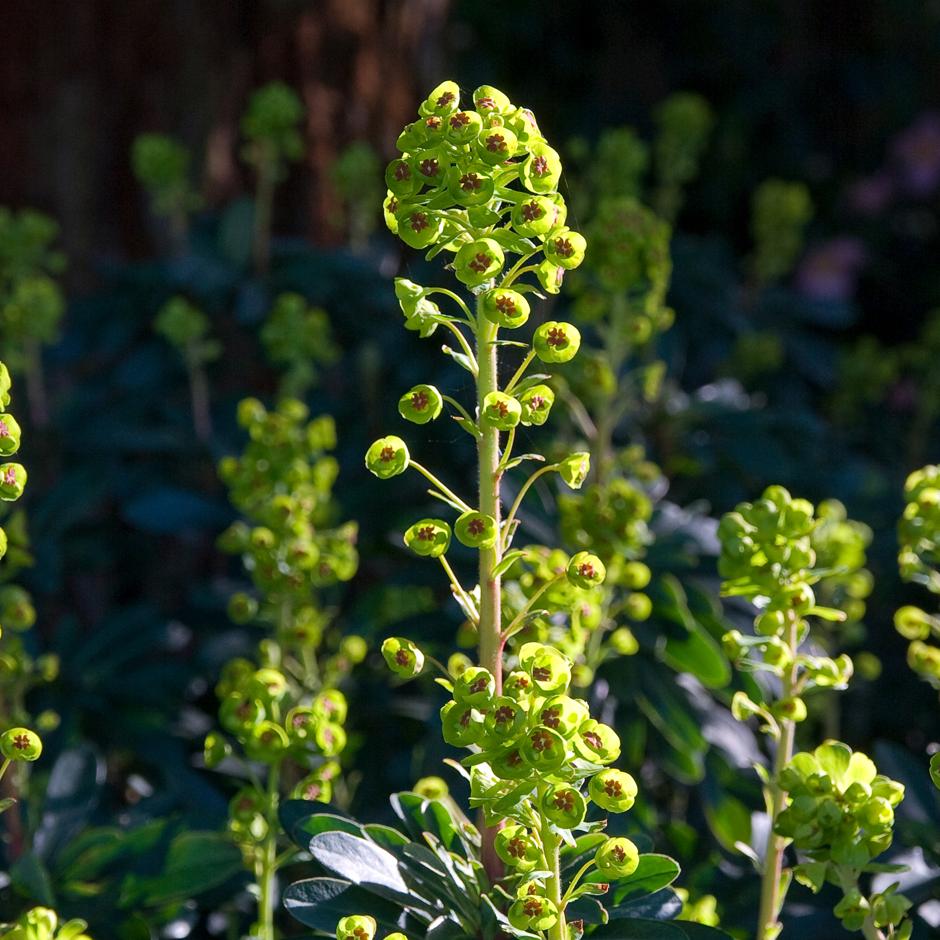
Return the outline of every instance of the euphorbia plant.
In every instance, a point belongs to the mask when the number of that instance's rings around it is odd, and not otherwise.
[[[817,654],[810,643],[813,619],[842,620],[842,610],[818,605],[813,587],[831,576],[845,577],[851,571],[818,568],[814,539],[820,522],[810,501],[794,498],[781,486],[770,486],[755,503],[743,503],[722,518],[718,531],[721,542],[720,572],[724,578],[723,594],[749,598],[759,607],[754,636],[732,631],[724,637],[726,649],[742,669],[775,676],[774,692],[758,702],[743,691],[735,693],[731,711],[740,721],[758,717],[763,732],[775,743],[772,771],[759,766],[769,819],[768,840],[761,860],[762,883],[757,940],[773,940],[782,930],[779,917],[792,877],[817,892],[827,881],[843,889],[843,899],[834,910],[847,930],[860,931],[870,940],[910,936],[911,924],[903,918],[910,904],[892,888],[866,898],[859,883],[865,874],[885,870],[874,861],[891,844],[894,808],[903,796],[903,786],[879,774],[869,758],[839,742],[829,740],[810,753],[794,753],[797,728],[807,717],[805,695],[845,688],[853,672],[852,661],[845,653],[834,658]],[[784,867],[786,848],[791,844],[798,854],[796,865]]]
[[[240,555],[253,583],[253,591],[233,594],[229,604],[230,617],[239,624],[256,624],[264,630],[254,659],[239,657],[226,664],[216,690],[221,701],[220,720],[224,733],[213,732],[205,739],[206,766],[228,769],[244,781],[230,802],[230,830],[254,876],[258,909],[252,936],[273,939],[277,873],[296,853],[283,847],[277,811],[284,795],[298,800],[329,801],[340,770],[338,760],[346,744],[346,699],[337,686],[365,653],[365,643],[360,637],[336,635],[323,592],[336,583],[349,580],[356,571],[355,524],[336,525],[337,508],[331,492],[338,467],[329,452],[335,447],[335,427],[328,416],[310,420],[307,407],[299,400],[285,399],[271,412],[255,399],[243,400],[237,416],[251,439],[242,455],[224,458],[219,469],[233,502],[245,517],[225,531],[219,541],[224,551]]]
[[[201,199],[190,183],[190,153],[183,144],[170,136],[154,133],[144,133],[135,138],[132,150],[132,164],[135,177],[148,192],[153,212],[168,219],[171,237],[175,248],[179,250],[184,248],[188,234],[190,214],[200,206]]]
[[[471,294],[472,307],[455,291],[399,279],[395,287],[408,328],[427,338],[442,328],[457,345],[442,349],[473,377],[475,396],[468,405],[426,383],[405,391],[398,404],[402,417],[418,425],[440,419],[445,410],[477,444],[476,492],[464,498],[413,457],[406,441],[394,434],[378,439],[366,452],[366,466],[383,480],[412,469],[426,478],[449,518],[418,519],[404,534],[404,542],[416,555],[438,560],[450,582],[454,597],[478,635],[478,663],[458,657],[440,682],[452,697],[440,711],[445,742],[472,751],[458,766],[469,779],[471,805],[482,809],[482,860],[488,879],[481,885],[491,922],[482,917],[480,936],[579,937],[593,928],[569,916],[569,907],[587,895],[606,895],[613,910],[631,892],[629,878],[645,863],[631,839],[605,837],[603,814],[629,811],[638,793],[633,776],[613,766],[621,752],[614,730],[591,717],[586,702],[570,697],[571,661],[556,648],[532,641],[507,656],[506,643],[534,618],[551,616],[551,589],[590,591],[605,581],[605,565],[587,548],[565,559],[519,609],[507,616],[501,578],[512,564],[526,557],[526,550],[512,548],[524,497],[538,478],[554,472],[571,488],[581,487],[589,471],[589,455],[580,451],[548,464],[541,455],[513,453],[525,427],[544,423],[553,402],[549,373],[526,374],[535,360],[549,368],[569,362],[578,352],[581,334],[573,324],[551,320],[537,326],[528,341],[502,339],[500,329],[516,331],[531,317],[530,296],[559,292],[564,274],[583,261],[586,239],[566,226],[566,205],[558,190],[562,163],[541,134],[532,113],[514,106],[501,91],[486,85],[473,92],[473,108],[461,109],[458,85],[445,81],[421,104],[419,120],[407,126],[398,140],[402,155],[387,168],[386,222],[409,245],[451,255],[450,269]],[[382,646],[390,670],[406,679],[421,673],[427,659],[407,637],[389,637]],[[477,586],[465,587],[448,556],[453,537],[478,554]],[[342,920],[336,936],[373,938],[377,923],[365,915]],[[509,474],[528,460],[545,464],[516,486],[507,512],[502,489]],[[506,379],[500,378],[500,352],[519,349],[521,354]],[[341,870],[335,855],[319,855],[314,856]],[[594,908],[603,923],[609,914],[599,901]],[[435,300],[440,296],[452,305],[446,314]],[[572,852],[579,860],[573,872],[567,863]],[[446,912],[433,924],[446,928]]]

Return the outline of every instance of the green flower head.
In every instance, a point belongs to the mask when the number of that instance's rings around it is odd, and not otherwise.
[[[471,666],[462,672],[454,684],[454,697],[457,702],[463,705],[483,706],[489,703],[495,694],[495,678],[485,667]]]
[[[565,228],[558,232],[552,234],[545,243],[546,256],[549,261],[567,270],[576,268],[583,262],[587,244],[585,238],[578,232]]]
[[[519,702],[506,695],[493,699],[485,717],[485,727],[488,735],[500,740],[511,740],[520,732],[527,722],[527,711]]]
[[[631,775],[616,769],[609,768],[599,772],[591,778],[589,785],[589,793],[592,800],[600,807],[610,812],[625,812],[632,808],[638,792],[638,788],[634,779]]]
[[[569,686],[571,677],[570,663],[564,655],[554,648],[538,643],[525,643],[519,652],[520,664],[531,678],[534,685],[539,692],[552,695],[565,692]]]
[[[10,414],[2,413],[0,416],[0,456],[7,457],[11,456],[17,452],[20,446],[21,434],[21,430],[19,425],[15,418]]]
[[[412,788],[414,792],[428,799],[441,799],[449,795],[449,788],[447,784],[441,777],[435,776],[427,776],[419,779]]]
[[[472,287],[478,286],[495,277],[504,267],[504,253],[498,242],[490,238],[481,238],[463,245],[455,256],[454,267],[457,278],[466,285]]]
[[[572,489],[580,489],[590,472],[590,454],[586,452],[579,452],[569,456],[558,464],[558,472],[564,482]]]
[[[403,440],[396,436],[387,436],[374,442],[367,451],[365,461],[367,469],[380,479],[387,479],[402,473],[409,467],[410,456],[407,446]]]
[[[566,738],[572,737],[582,724],[589,716],[589,711],[585,702],[571,698],[566,695],[556,695],[539,706],[538,720],[542,724],[556,731]]]
[[[519,397],[520,404],[522,409],[521,422],[524,426],[540,426],[544,424],[548,417],[554,401],[554,392],[547,385],[539,384],[527,388]]]
[[[525,324],[530,314],[530,305],[523,294],[512,289],[496,288],[483,294],[480,299],[481,309],[485,317],[492,322],[502,327],[509,328],[515,328]]]
[[[570,361],[577,353],[580,346],[580,332],[572,324],[555,321],[548,321],[537,328],[534,335],[533,346],[537,357],[542,361],[548,363],[564,363]]]
[[[336,940],[373,940],[376,934],[377,926],[376,921],[373,917],[365,915],[353,915],[342,918],[338,923],[336,933]]]
[[[38,759],[42,752],[42,741],[36,733],[24,727],[15,727],[4,732],[0,737],[0,753],[6,760],[32,762]]]
[[[539,895],[529,895],[529,896],[515,900],[509,909],[508,916],[511,925],[519,930],[544,932],[554,926],[558,919],[557,907],[549,898]]]
[[[489,392],[484,398],[482,412],[480,417],[481,423],[488,427],[503,431],[507,431],[519,424],[522,414],[522,407],[519,401],[511,396],[499,391]]]
[[[400,637],[389,637],[383,643],[381,649],[382,654],[390,670],[396,674],[405,678],[413,678],[422,671],[424,663],[424,656],[421,650],[410,640]]]
[[[439,416],[443,406],[443,398],[441,394],[434,386],[421,384],[413,387],[400,398],[398,405],[399,412],[403,418],[416,424],[425,424]]]
[[[554,786],[547,791],[542,801],[542,811],[548,820],[561,828],[572,829],[580,825],[584,820],[587,808],[587,804],[582,794],[572,786],[566,785]]]
[[[444,554],[449,547],[451,538],[451,529],[447,522],[439,519],[422,519],[415,523],[405,532],[404,539],[405,545],[420,556],[436,558]]]
[[[445,704],[440,712],[442,724],[442,735],[446,743],[456,747],[465,747],[479,743],[485,732],[483,714],[471,706],[452,701]]]
[[[567,755],[567,750],[565,740],[559,733],[545,726],[537,726],[527,734],[520,747],[521,755],[528,765],[535,770],[542,773],[551,773],[559,769],[565,762]]]
[[[576,587],[583,589],[589,589],[602,584],[606,576],[606,569],[603,563],[597,556],[585,551],[574,554],[565,570],[569,582]]]
[[[585,759],[598,764],[610,764],[620,756],[621,746],[619,737],[612,728],[589,717],[579,726],[573,740],[576,751]]]
[[[457,538],[463,545],[473,548],[490,548],[495,544],[498,534],[496,521],[491,516],[475,511],[464,512],[456,521],[454,527],[454,532]]]
[[[600,874],[611,881],[631,876],[639,867],[639,853],[635,844],[627,838],[619,837],[609,839],[599,847],[593,858]]]
[[[509,825],[500,830],[496,835],[495,848],[498,855],[505,864],[519,871],[524,872],[533,868],[541,860],[541,853],[533,836],[522,825]]]
[[[546,235],[556,226],[560,210],[553,200],[545,196],[531,196],[517,203],[513,208],[511,214],[511,221],[513,228],[521,235],[528,238]]]

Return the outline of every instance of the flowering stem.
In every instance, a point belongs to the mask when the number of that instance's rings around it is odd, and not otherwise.
[[[781,885],[784,851],[788,841],[775,832],[776,820],[784,808],[787,794],[779,785],[780,774],[793,756],[796,723],[791,719],[781,719],[770,787],[770,813],[768,837],[763,866],[757,940],[771,940],[778,935],[777,920],[785,898],[781,895]],[[782,698],[791,698],[798,681],[797,658],[798,649],[797,618],[791,615],[787,636],[791,665],[783,675]]]
[[[11,759],[7,758],[3,762],[0,766],[0,779],[1,781],[11,763]]]
[[[279,822],[277,817],[280,765],[276,763],[271,765],[268,772],[266,810],[268,830],[261,848],[261,854],[259,868],[259,917],[258,932],[261,940],[275,940],[274,915],[276,900],[277,834],[279,830]]]
[[[187,350],[188,372],[194,428],[198,439],[203,442],[209,441],[212,434],[212,427],[208,381],[204,367],[191,348]]]
[[[480,616],[478,628],[480,665],[488,669],[495,678],[495,695],[501,695],[502,686],[501,578],[495,571],[502,557],[501,539],[497,538],[492,547],[479,549]],[[500,503],[499,430],[482,426],[478,444],[479,474],[479,511],[494,518],[499,532],[501,508]],[[497,347],[495,343],[498,327],[486,319],[478,310],[476,326],[477,359],[479,366],[477,381],[477,398],[478,414],[482,414],[485,396],[498,390]],[[496,829],[483,828],[482,862],[490,878],[495,881],[501,876],[501,865],[494,847]]]

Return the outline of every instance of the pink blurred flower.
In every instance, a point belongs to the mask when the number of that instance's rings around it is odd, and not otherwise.
[[[904,189],[915,196],[925,196],[934,191],[940,183],[940,114],[932,111],[922,115],[912,124],[896,136],[891,148],[892,157],[899,173],[900,181]]]
[[[857,238],[844,236],[834,238],[817,246],[807,253],[799,266],[796,279],[799,290],[810,298],[823,301],[841,301],[850,298],[854,292],[859,271],[866,261],[866,253],[863,243]]]
[[[878,215],[888,207],[895,193],[895,183],[890,174],[883,169],[871,175],[859,179],[848,187],[847,201],[850,208],[858,214],[870,216]]]

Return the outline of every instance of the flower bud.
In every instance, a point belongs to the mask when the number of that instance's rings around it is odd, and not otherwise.
[[[592,800],[602,808],[612,812],[625,812],[632,808],[638,791],[634,778],[630,775],[617,769],[607,768],[592,777],[589,784],[589,793]]]
[[[545,244],[545,252],[547,260],[567,270],[577,268],[583,262],[586,249],[586,241],[581,234],[569,229],[562,229],[561,231],[553,234],[548,238]]]
[[[610,634],[608,641],[609,646],[616,652],[621,655],[631,656],[636,654],[639,650],[639,644],[633,632],[627,627],[619,627]]]
[[[365,915],[353,915],[342,918],[338,923],[336,933],[336,940],[373,940],[376,934],[377,924],[373,917]]]
[[[444,520],[427,518],[418,521],[407,530],[404,536],[405,545],[420,556],[425,557],[437,558],[444,554],[450,546],[451,532],[450,526]]]
[[[554,392],[548,386],[539,384],[528,388],[518,397],[522,408],[521,423],[525,426],[542,426],[547,419],[554,401]]]
[[[456,521],[454,527],[454,532],[457,538],[463,545],[473,548],[490,548],[495,544],[498,534],[496,522],[491,516],[475,511],[469,511],[462,514]]]
[[[366,454],[365,461],[366,467],[376,476],[380,479],[387,479],[402,473],[409,467],[410,455],[404,440],[396,436],[387,436],[376,441],[370,446]]]
[[[651,579],[651,572],[648,566],[638,560],[625,563],[618,578],[619,583],[632,590],[641,590],[649,584]]]
[[[542,288],[546,293],[554,295],[559,293],[563,282],[565,269],[549,260],[547,258],[537,266],[535,273],[538,280]]]
[[[932,619],[925,611],[913,606],[903,606],[896,611],[894,617],[894,624],[898,632],[905,638],[909,640],[926,640],[931,632]]]
[[[350,635],[343,638],[340,644],[340,652],[351,664],[355,665],[361,663],[365,658],[368,651],[368,645],[366,641],[363,637],[356,635]]]
[[[502,327],[509,328],[515,328],[525,324],[530,314],[530,306],[524,295],[517,291],[505,288],[496,288],[483,294],[480,300],[482,313],[490,321]]]
[[[542,812],[549,821],[563,829],[573,829],[580,825],[584,820],[587,808],[586,802],[582,794],[572,786],[566,785],[553,786],[547,791],[542,801]]]
[[[629,618],[636,622],[643,622],[648,619],[652,612],[652,602],[648,595],[637,592],[633,592],[628,595],[624,602],[624,611]]]
[[[612,881],[632,875],[639,866],[639,853],[635,844],[627,838],[618,837],[609,839],[599,847],[594,857],[594,861],[601,876]]]
[[[598,557],[586,551],[582,551],[575,554],[571,559],[565,571],[569,582],[576,587],[583,589],[589,589],[602,584],[606,576],[606,568]]]
[[[586,452],[578,452],[566,458],[557,465],[557,472],[564,482],[572,489],[580,489],[590,472],[590,454]]]
[[[453,678],[457,678],[468,668],[473,664],[469,657],[465,653],[455,652],[449,657],[447,663],[447,672]]]
[[[503,431],[507,431],[519,424],[522,413],[522,407],[518,400],[502,392],[495,391],[489,393],[484,397],[482,411],[480,417],[481,424],[488,427]]]
[[[775,718],[786,720],[791,720],[798,723],[804,721],[807,716],[807,709],[805,703],[802,698],[795,696],[781,699],[773,704],[771,708],[771,712]]]
[[[220,735],[214,732],[211,732],[205,737],[203,754],[205,766],[210,769],[217,767],[226,758],[231,755],[232,751],[231,745]]]
[[[40,757],[42,750],[42,741],[36,733],[26,728],[20,727],[15,727],[4,732],[0,737],[0,753],[6,760],[33,762]]]
[[[302,743],[308,740],[315,740],[315,732],[322,719],[311,706],[303,705],[297,705],[289,711],[284,721],[285,729],[294,744]]]
[[[383,643],[381,649],[382,654],[390,670],[397,675],[407,679],[415,677],[422,671],[424,663],[424,656],[421,650],[410,640],[400,637],[389,637]]]
[[[570,361],[576,354],[580,346],[580,332],[572,324],[553,321],[548,321],[537,328],[533,340],[533,347],[538,358],[542,361],[548,363],[564,363]]]
[[[470,287],[477,286],[493,278],[502,270],[504,263],[504,253],[499,243],[490,238],[481,238],[463,245],[457,252],[454,262],[455,274],[460,281]]]
[[[398,405],[399,412],[403,418],[416,424],[425,424],[439,416],[443,406],[443,399],[441,394],[434,386],[421,384],[413,387],[400,398]]]
[[[229,600],[227,607],[228,615],[232,622],[239,625],[248,623],[257,617],[258,607],[257,601],[249,595],[243,592],[236,592]]]
[[[306,776],[295,785],[291,792],[291,798],[315,802],[328,803],[332,796],[332,783],[315,773]]]

